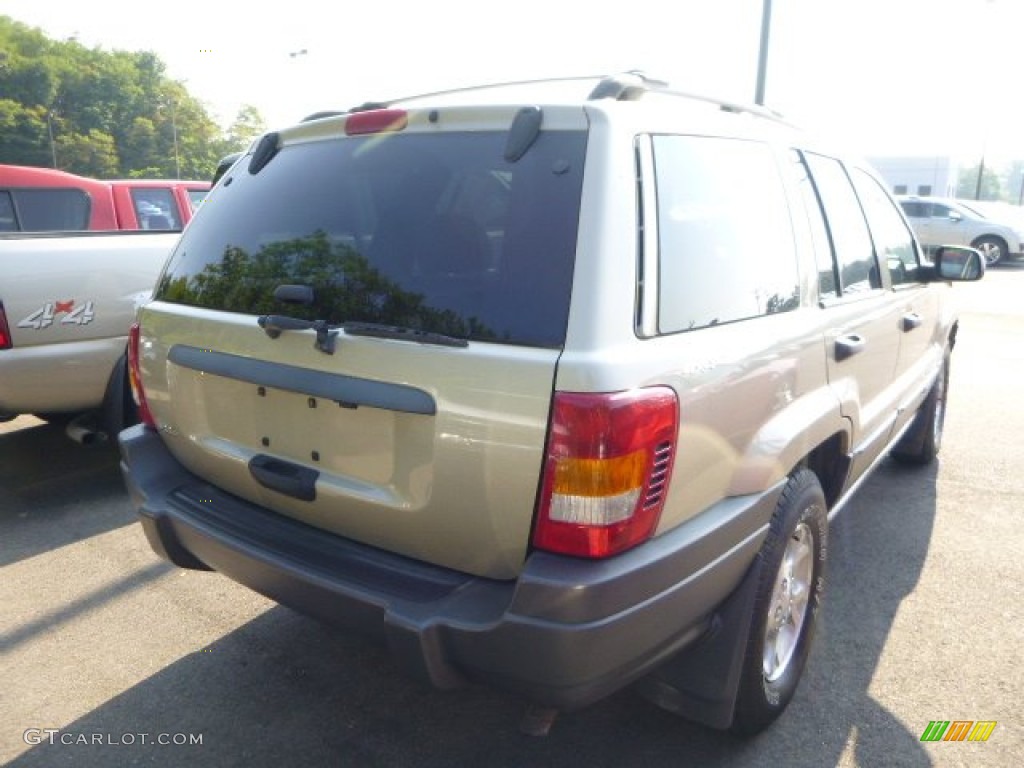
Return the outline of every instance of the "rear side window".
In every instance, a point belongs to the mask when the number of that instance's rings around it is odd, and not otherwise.
[[[172,190],[168,188],[133,188],[130,192],[140,230],[159,230],[180,229],[182,225],[177,205]]]
[[[586,134],[578,131],[545,131],[515,164],[505,160],[506,131],[390,134],[287,145],[256,175],[248,173],[249,158],[240,161],[184,234],[157,288],[156,299],[254,315],[274,313],[339,324],[349,321],[384,323],[471,339],[541,346],[564,344],[576,242]],[[312,305],[282,305],[273,298],[274,288],[283,284],[311,285],[315,294]]]
[[[656,136],[653,141],[658,190],[659,273],[659,330],[664,333],[686,331],[791,310],[799,306],[798,266],[792,224],[781,176],[772,151],[766,144],[744,140],[688,136]]]
[[[206,190],[196,189],[188,189],[187,194],[191,210],[194,212],[205,199],[207,192]]]
[[[17,221],[22,231],[71,231],[88,229],[90,209],[90,198],[83,190],[68,188],[22,188],[9,190],[17,216]]]

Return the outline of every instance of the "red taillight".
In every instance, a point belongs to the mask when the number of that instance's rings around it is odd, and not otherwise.
[[[678,429],[678,402],[674,391],[666,387],[655,387],[616,393],[556,393],[555,398],[533,545],[548,551],[597,559],[619,553],[649,538],[657,525],[667,493]]]
[[[12,347],[12,342],[6,317],[2,302],[0,302],[0,349],[8,349]]]
[[[382,132],[394,132],[403,130],[408,124],[407,114],[404,110],[396,109],[381,109],[354,113],[345,119],[345,131],[347,135],[355,135],[370,134]]]
[[[140,324],[136,322],[130,325],[128,345],[128,359],[129,379],[134,400],[138,408],[138,414],[141,422],[152,428],[156,429],[156,422],[149,408],[142,383],[141,374],[139,349],[140,341]]]

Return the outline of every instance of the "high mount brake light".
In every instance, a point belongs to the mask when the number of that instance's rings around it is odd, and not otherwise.
[[[140,421],[151,428],[156,428],[156,422],[149,408],[142,383],[139,351],[140,341],[140,329],[139,322],[131,323],[129,331],[128,350],[128,361],[129,379],[134,400],[137,406]]]
[[[616,393],[556,393],[555,397],[533,544],[542,550],[591,558],[602,558],[624,551],[649,538],[657,525],[667,494],[678,429],[678,400],[673,390],[664,386]]]
[[[408,117],[405,110],[395,109],[382,109],[363,112],[356,112],[347,117],[345,121],[345,135],[358,135],[401,131],[408,126]]]

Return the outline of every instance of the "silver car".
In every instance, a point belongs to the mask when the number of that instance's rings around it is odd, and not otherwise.
[[[1020,256],[1024,248],[1024,232],[1021,228],[992,217],[970,203],[952,199],[910,196],[897,198],[922,245],[929,250],[942,245],[955,245],[970,246],[982,252],[989,267],[1011,256]]]

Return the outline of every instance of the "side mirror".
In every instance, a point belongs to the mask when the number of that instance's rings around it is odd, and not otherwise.
[[[950,210],[948,214],[949,220],[955,223],[959,222],[963,219],[960,213],[956,211]]]
[[[950,281],[975,281],[981,279],[985,272],[985,261],[980,252],[972,248],[948,245],[938,247],[934,254],[934,265],[936,279]]]

